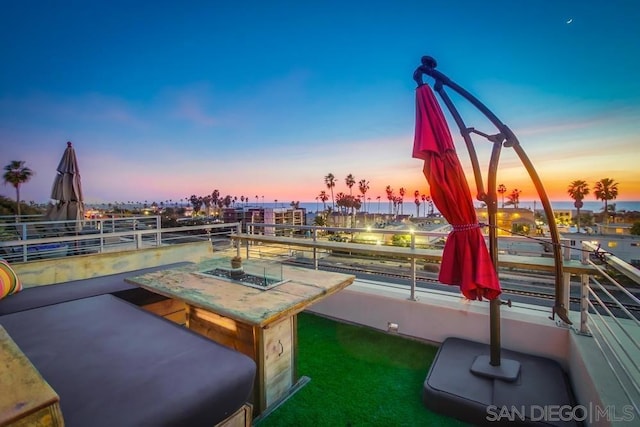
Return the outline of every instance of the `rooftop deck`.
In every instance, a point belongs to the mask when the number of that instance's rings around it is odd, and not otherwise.
[[[638,325],[635,319],[618,319],[611,315],[600,315],[593,308],[582,311],[570,311],[573,327],[552,319],[549,308],[537,304],[515,303],[511,307],[503,306],[501,326],[502,348],[556,360],[569,376],[578,404],[610,411],[597,419],[584,420],[590,425],[628,425],[628,421],[640,421],[637,411],[640,379],[638,372]],[[489,305],[483,302],[470,302],[453,293],[395,283],[381,278],[379,280],[357,279],[351,286],[311,307],[307,311],[350,324],[357,324],[410,339],[437,345],[452,336],[483,342],[489,342]],[[211,242],[207,240],[199,243],[172,244],[141,248],[136,251],[107,252],[53,260],[41,260],[14,264],[27,285],[42,285],[187,260],[196,261],[212,257],[234,255],[239,249],[213,250]],[[296,251],[295,257],[303,256],[313,260],[313,255],[337,249],[362,254],[387,255],[439,261],[438,250],[375,246],[352,243],[330,242],[291,237],[237,235],[237,239],[263,241],[242,255],[271,256],[284,261]],[[578,278],[587,289],[597,288],[593,280],[599,273],[595,265],[569,261],[565,270],[568,280]],[[551,269],[552,260],[542,257],[526,259],[506,254],[500,257],[501,265],[520,269],[541,270]],[[278,412],[274,411],[264,423],[277,426]],[[297,402],[295,398],[284,405]],[[313,380],[306,387],[314,387]]]

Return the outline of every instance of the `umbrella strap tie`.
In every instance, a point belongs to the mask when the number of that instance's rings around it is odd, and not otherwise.
[[[480,228],[480,224],[476,223],[477,224],[452,224],[452,227],[454,232],[461,231],[468,231],[476,228]]]

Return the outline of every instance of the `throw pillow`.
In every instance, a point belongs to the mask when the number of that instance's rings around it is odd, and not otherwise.
[[[16,293],[22,290],[22,284],[19,279],[17,275],[10,265],[4,260],[0,258],[0,299],[12,294]]]

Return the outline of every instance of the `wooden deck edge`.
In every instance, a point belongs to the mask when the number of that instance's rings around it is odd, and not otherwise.
[[[246,403],[237,411],[225,420],[215,425],[215,427],[251,427],[252,421],[252,404]]]

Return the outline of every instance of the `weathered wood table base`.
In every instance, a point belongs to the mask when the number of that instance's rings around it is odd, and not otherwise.
[[[296,368],[297,350],[297,314],[313,303],[350,285],[356,276],[338,273],[313,270],[258,260],[244,260],[243,269],[258,275],[276,274],[282,283],[267,290],[256,289],[237,282],[202,273],[219,268],[230,268],[230,258],[218,258],[196,265],[150,273],[126,280],[148,290],[186,303],[186,326],[213,340],[250,356],[257,364],[256,380],[253,399],[254,415],[260,415],[277,406],[309,379],[298,379]]]

